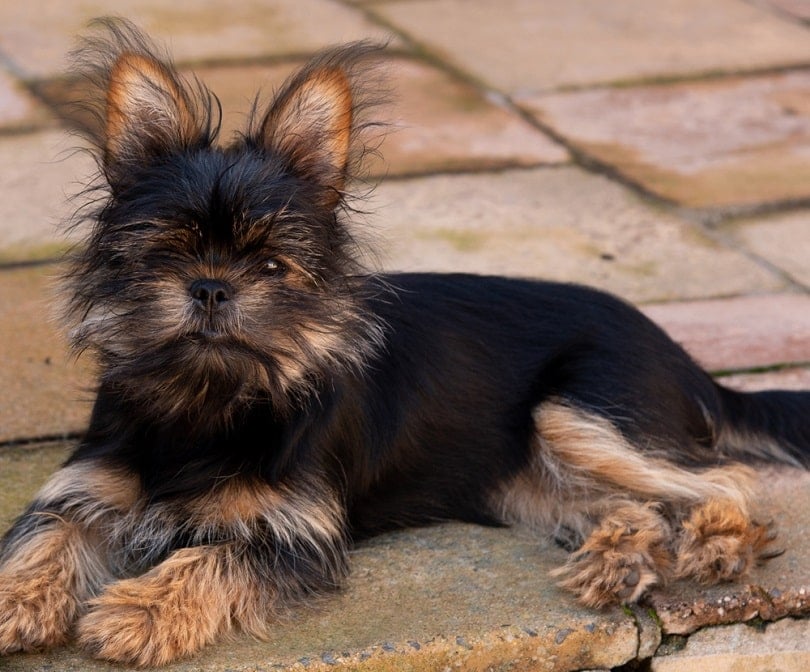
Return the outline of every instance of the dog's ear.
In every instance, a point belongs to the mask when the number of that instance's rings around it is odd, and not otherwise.
[[[194,114],[192,104],[176,74],[160,61],[145,54],[125,52],[118,57],[110,69],[106,100],[104,146],[104,163],[107,168],[144,163],[161,155],[196,143],[200,137],[200,130]]]
[[[307,73],[307,77],[288,86],[277,98],[265,117],[261,130],[261,138],[266,148],[285,160],[293,173],[324,188],[327,205],[336,205],[344,188],[349,157],[353,112],[352,93],[347,75],[341,68],[325,67]]]
[[[368,92],[377,82],[370,75],[369,56],[380,51],[380,46],[367,43],[357,43],[323,53],[288,80],[282,87],[256,130],[250,133],[252,141],[261,145],[273,156],[285,162],[287,170],[321,188],[323,206],[335,208],[342,199],[346,182],[365,149],[359,139],[360,133],[370,125],[363,120],[363,112],[374,102]]]

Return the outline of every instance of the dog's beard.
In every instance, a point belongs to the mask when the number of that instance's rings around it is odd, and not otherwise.
[[[276,301],[275,311],[266,307],[273,304],[272,296],[242,297],[227,314],[207,314],[194,311],[180,291],[167,291],[164,285],[158,298],[108,306],[98,303],[88,310],[71,335],[75,348],[95,351],[101,365],[101,381],[135,403],[142,413],[160,421],[178,421],[204,429],[228,423],[237,411],[258,400],[267,400],[279,414],[286,413],[316,392],[323,381],[351,370],[360,370],[382,340],[382,327],[363,307],[359,296],[339,294],[302,301],[299,296],[295,308]]]

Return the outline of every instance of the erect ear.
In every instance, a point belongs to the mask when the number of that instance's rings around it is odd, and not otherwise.
[[[287,83],[273,103],[260,126],[259,141],[271,152],[286,161],[291,172],[322,188],[323,204],[335,208],[341,199],[345,184],[353,129],[353,98],[349,75],[340,65],[327,62],[304,70]]]
[[[149,56],[136,53],[122,53],[110,68],[106,102],[104,158],[106,168],[143,163],[162,155],[190,145],[199,140],[202,134],[194,115],[192,105],[177,76],[164,64]]]

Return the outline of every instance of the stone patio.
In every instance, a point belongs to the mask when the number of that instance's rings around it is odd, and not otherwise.
[[[374,248],[368,263],[380,269],[455,270],[548,278],[596,285],[636,302],[727,384],[745,389],[810,389],[810,4],[805,0],[546,0],[284,0],[166,3],[153,0],[39,0],[0,5],[0,470],[0,527],[5,527],[63,458],[86,421],[92,396],[92,362],[68,358],[60,331],[55,287],[61,253],[73,240],[57,230],[77,205],[71,199],[94,167],[71,130],[84,121],[66,112],[63,102],[81,91],[64,73],[65,55],[89,19],[108,12],[128,16],[169,45],[182,69],[206,80],[223,101],[225,135],[240,127],[257,87],[267,95],[310,54],[332,43],[367,38],[389,42],[388,75],[395,102],[381,113],[392,129],[369,168],[377,186],[357,227]],[[290,616],[266,644],[239,637],[167,669],[186,670],[605,670],[642,661],[654,671],[709,670],[804,671],[810,662],[810,474],[765,471],[762,475],[762,515],[776,519],[786,551],[741,584],[711,588],[679,583],[657,591],[639,608],[598,612],[583,609],[555,588],[547,573],[565,557],[561,550],[521,529],[496,530],[454,524],[384,536],[356,550],[349,587],[310,612]],[[1,659],[3,670],[115,670],[70,650]]]

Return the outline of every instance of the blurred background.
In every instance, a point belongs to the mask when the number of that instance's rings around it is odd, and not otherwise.
[[[48,291],[65,240],[58,227],[75,206],[68,198],[94,169],[87,155],[70,151],[82,142],[67,132],[83,122],[61,104],[81,94],[81,86],[65,75],[66,55],[91,18],[110,13],[130,18],[169,48],[181,69],[203,79],[223,101],[225,137],[241,126],[257,89],[269,96],[286,75],[323,46],[366,38],[388,42],[387,70],[394,96],[392,105],[381,113],[393,126],[369,168],[376,187],[358,223],[375,243],[378,267],[388,269],[455,270],[548,278],[597,285],[642,304],[707,366],[739,385],[810,387],[810,35],[810,0],[445,0],[121,0],[32,0],[0,4],[0,430],[0,443],[35,442],[80,431],[88,412],[88,364],[67,362]]]

